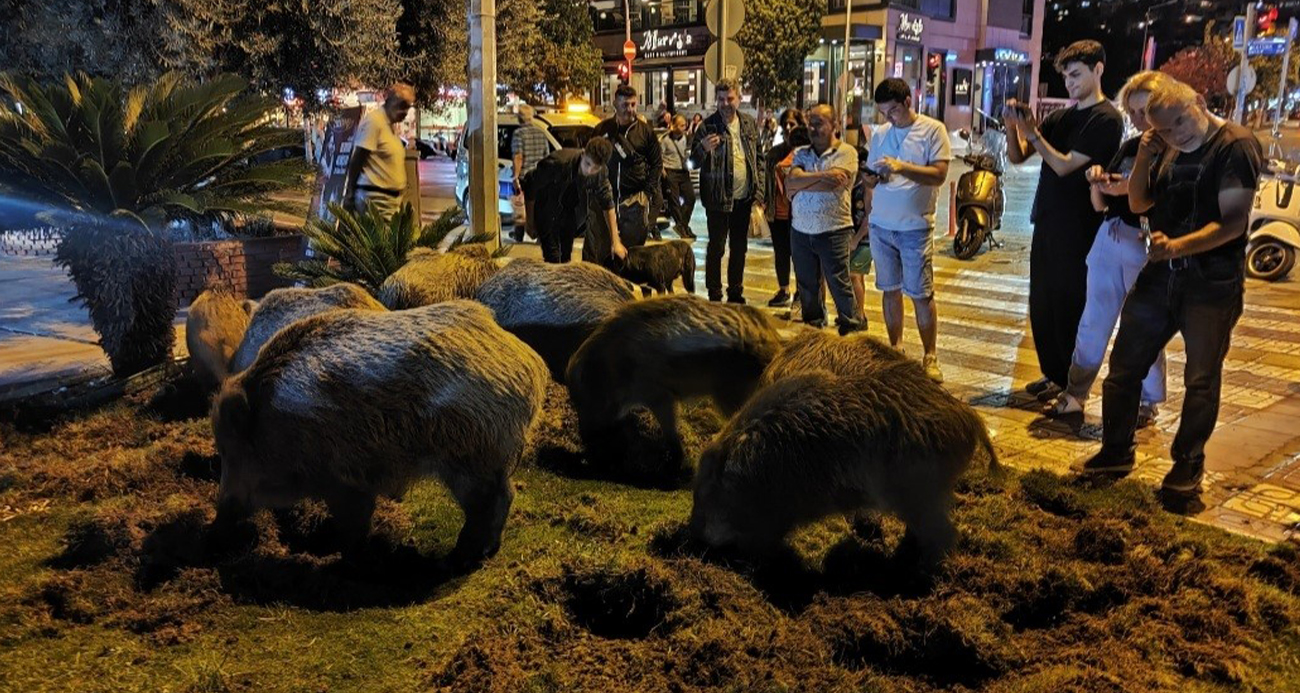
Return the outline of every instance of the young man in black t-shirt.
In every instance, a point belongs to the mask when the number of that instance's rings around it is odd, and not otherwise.
[[[552,152],[521,180],[527,208],[525,221],[529,234],[537,238],[542,249],[544,261],[548,263],[569,263],[575,237],[583,232],[588,239],[599,238],[606,250],[601,257],[627,257],[618,234],[613,193],[606,169],[606,163],[612,154],[612,145],[604,138],[591,138],[583,149],[565,148]]]
[[[1103,164],[1115,157],[1123,132],[1123,117],[1105,98],[1100,84],[1105,65],[1105,51],[1098,42],[1087,40],[1073,43],[1058,54],[1055,65],[1076,105],[1053,112],[1039,125],[1031,110],[1011,99],[1004,110],[1009,160],[1018,165],[1037,153],[1043,161],[1031,218],[1034,228],[1031,250],[1029,316],[1042,378],[1029,383],[1025,390],[1047,401],[1068,384],[1069,367],[1086,298],[1087,269],[1086,260],[1102,218],[1092,205],[1085,171],[1091,163]]]
[[[1103,448],[1083,464],[1083,471],[1093,473],[1126,473],[1134,467],[1134,428],[1142,379],[1162,348],[1179,332],[1185,340],[1185,394],[1181,421],[1170,452],[1175,464],[1162,483],[1162,490],[1173,495],[1199,493],[1204,473],[1204,448],[1217,422],[1223,365],[1233,329],[1243,309],[1246,233],[1264,152],[1250,130],[1210,114],[1202,97],[1185,84],[1171,79],[1160,82],[1148,98],[1147,113],[1152,129],[1143,135],[1130,178],[1129,201],[1134,212],[1148,214],[1151,231],[1147,263],[1122,310],[1119,332],[1111,354],[1109,374],[1103,385]]]

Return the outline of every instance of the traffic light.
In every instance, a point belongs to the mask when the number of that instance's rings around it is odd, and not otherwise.
[[[618,76],[621,84],[625,85],[629,84],[631,75],[631,64],[627,60],[618,65]]]
[[[1263,34],[1271,31],[1278,17],[1278,8],[1275,6],[1268,6],[1259,10],[1257,18],[1258,33]]]

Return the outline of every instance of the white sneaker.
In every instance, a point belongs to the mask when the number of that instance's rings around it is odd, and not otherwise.
[[[943,384],[944,378],[937,361],[937,354],[924,354],[922,363],[926,374],[933,382]]]
[[[1078,399],[1066,392],[1061,392],[1052,404],[1044,408],[1043,413],[1046,416],[1051,418],[1067,415],[1081,413],[1083,410],[1082,404]]]

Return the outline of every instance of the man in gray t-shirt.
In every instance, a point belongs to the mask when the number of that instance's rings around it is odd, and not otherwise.
[[[933,297],[933,251],[934,217],[939,186],[946,180],[951,154],[949,138],[942,122],[913,112],[910,88],[901,79],[886,79],[879,84],[874,93],[877,110],[888,120],[871,136],[866,184],[874,190],[869,218],[871,253],[876,269],[876,286],[882,293],[882,312],[891,344],[897,348],[902,341],[903,323],[902,293],[912,298],[924,352],[923,362],[927,375],[938,383],[943,381],[936,354],[937,314]]]
[[[810,145],[796,149],[790,171],[785,180],[785,189],[791,200],[791,248],[802,315],[806,323],[819,327],[825,325],[825,310],[820,299],[820,284],[824,276],[837,310],[837,325],[841,335],[863,329],[866,325],[858,319],[849,272],[850,245],[854,230],[851,209],[851,187],[856,176],[858,165],[856,149],[834,136],[837,122],[833,108],[819,103],[807,112]]]

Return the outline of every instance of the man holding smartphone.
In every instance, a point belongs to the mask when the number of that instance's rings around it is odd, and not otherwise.
[[[1072,43],[1058,54],[1055,65],[1076,105],[1052,112],[1040,125],[1029,110],[1012,99],[1004,110],[1009,161],[1018,165],[1037,153],[1043,160],[1031,218],[1034,229],[1031,247],[1029,318],[1042,377],[1028,384],[1025,390],[1047,402],[1067,386],[1071,359],[1086,299],[1087,257],[1103,217],[1092,206],[1085,172],[1090,164],[1110,161],[1118,149],[1123,131],[1123,118],[1102,92],[1101,79],[1105,66],[1105,51],[1097,41],[1085,40]]]
[[[870,143],[870,157],[865,184],[873,189],[869,236],[871,255],[876,267],[876,286],[882,293],[882,311],[891,346],[900,347],[903,330],[903,293],[911,298],[924,351],[922,361],[928,377],[937,382],[944,382],[936,353],[937,317],[933,294],[933,234],[938,188],[947,179],[951,150],[948,134],[942,122],[914,112],[910,87],[901,79],[892,78],[881,81],[874,93],[877,110],[888,122],[875,130]]]

